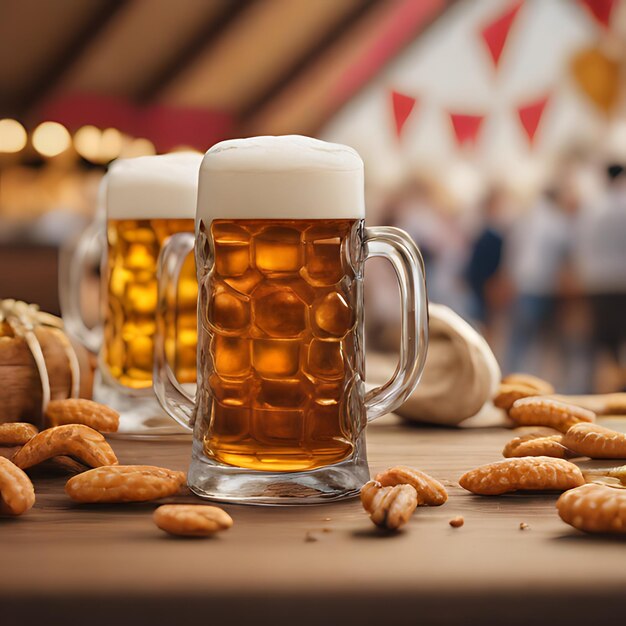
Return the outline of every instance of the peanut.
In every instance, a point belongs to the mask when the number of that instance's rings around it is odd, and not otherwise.
[[[50,426],[56,426],[68,424],[83,424],[101,432],[117,432],[119,425],[119,413],[109,407],[90,400],[79,398],[68,398],[70,399],[57,400],[49,402],[46,408],[45,415]]]
[[[546,398],[534,396],[516,400],[509,411],[509,415],[519,426],[547,426],[565,433],[573,425],[580,422],[594,422],[596,416],[593,412],[574,405]]]
[[[87,426],[76,424],[70,424],[55,427],[42,431],[25,444],[15,455],[12,460],[18,467],[25,469],[40,463],[52,457],[69,456],[90,467],[98,467],[104,465],[112,465],[118,463],[115,454],[103,435]]]
[[[505,446],[502,453],[505,458],[533,456],[544,456],[556,458],[570,458],[576,456],[576,453],[566,447],[562,442],[562,435],[551,435],[547,436],[535,433],[517,437],[508,442]]]
[[[520,399],[531,396],[536,396],[537,392],[536,388],[525,384],[517,383],[507,384],[509,383],[501,383],[497,393],[493,400],[494,405],[499,408],[509,411],[515,402]]]
[[[461,516],[457,516],[449,520],[449,525],[454,528],[459,528],[463,526],[464,524],[464,518]]]
[[[555,390],[552,384],[542,379],[530,374],[522,373],[511,373],[503,378],[501,383],[513,385],[519,384],[536,389],[536,395],[547,395],[554,394]]]
[[[611,394],[606,394],[605,399],[605,413],[608,415],[622,415],[626,414],[626,393],[615,393]]]
[[[596,482],[598,481],[610,483],[619,486],[626,486],[626,465],[616,467],[589,469],[583,469],[583,475],[588,482]]]
[[[157,508],[153,515],[153,519],[158,528],[166,532],[174,535],[199,537],[212,535],[233,526],[233,519],[222,509],[214,506],[204,505],[181,505],[163,505]]]
[[[365,510],[369,513],[372,521],[377,526],[391,530],[396,530],[408,522],[417,505],[417,493],[413,486],[407,484],[385,487],[375,481],[369,481],[362,488],[360,493],[361,501]]]
[[[417,496],[418,506],[439,506],[447,502],[448,494],[444,486],[436,480],[427,474],[416,469],[405,466],[397,466],[386,470],[375,477],[375,481],[379,483],[384,487],[405,484],[411,485],[415,489]]]
[[[18,467],[9,460],[4,457],[0,457],[0,515],[21,515],[32,507],[35,501],[35,493],[32,483],[27,475]]]
[[[65,491],[75,501],[87,503],[105,503],[138,502],[149,501],[176,494],[184,483],[186,478],[185,473],[164,468],[138,465],[134,466],[113,465],[98,467],[72,477],[66,484]]]
[[[590,483],[568,491],[560,496],[556,504],[559,515],[563,521],[580,530],[592,533],[605,533],[626,534],[626,490],[605,485]]]
[[[563,491],[584,484],[584,478],[579,468],[572,463],[561,459],[540,456],[538,457],[529,457],[513,458],[485,465],[465,473],[459,480],[460,486],[473,493],[481,495],[496,495],[519,490],[552,490]]]
[[[592,411],[599,415],[611,415],[626,414],[626,393],[622,392],[617,393],[582,395],[571,395],[565,396],[557,395],[553,396],[553,399],[562,401],[577,405]]]
[[[89,467],[68,456],[60,456],[49,459],[40,465],[42,469],[57,474],[77,474],[86,471]]]
[[[35,426],[29,423],[23,423],[17,422],[15,423],[8,423],[0,424],[0,446],[5,446],[9,447],[14,446],[22,446],[35,436],[39,431]]]
[[[582,456],[587,456],[596,459],[613,458],[611,459],[626,458],[626,434],[612,430],[596,424],[580,423],[571,427],[563,436],[563,441],[565,445]]]

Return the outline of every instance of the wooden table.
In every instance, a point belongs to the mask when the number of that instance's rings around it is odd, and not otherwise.
[[[429,472],[449,485],[450,499],[443,507],[418,510],[404,532],[385,536],[374,529],[357,500],[300,508],[225,507],[236,521],[232,530],[207,540],[174,539],[157,530],[150,518],[155,505],[81,506],[72,504],[63,493],[64,478],[36,477],[37,505],[22,518],[0,520],[0,625],[52,624],[98,626],[205,624],[295,624],[299,626],[337,624],[500,624],[515,625],[620,623],[626,604],[626,544],[614,538],[584,536],[559,520],[554,507],[556,495],[515,495],[488,498],[469,495],[454,483],[464,470],[496,459],[512,432],[499,428],[450,430],[402,426],[391,416],[372,425],[368,432],[370,461],[373,472],[398,463],[414,465]],[[183,470],[187,464],[188,442],[135,442],[113,441],[121,463],[152,463]],[[462,514],[466,524],[457,530],[449,527],[448,520]],[[195,501],[190,494],[176,501]],[[530,526],[520,531],[520,521]]]

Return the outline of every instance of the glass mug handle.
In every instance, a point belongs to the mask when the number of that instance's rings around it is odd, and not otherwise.
[[[185,428],[192,430],[195,400],[178,381],[167,359],[165,342],[168,308],[174,299],[181,270],[186,258],[194,249],[195,239],[194,233],[177,233],[170,236],[162,248],[159,256],[157,272],[158,292],[158,299],[156,311],[156,330],[154,338],[154,356],[153,389],[160,404],[166,412]]]
[[[365,231],[363,242],[367,258],[378,257],[386,258],[393,266],[399,283],[402,315],[401,320],[401,340],[398,365],[392,378],[383,385],[370,390],[365,396],[365,405],[369,422],[396,409],[406,400],[419,380],[425,363],[428,343],[428,309],[424,266],[421,254],[412,238],[403,230],[392,227],[367,227]]]
[[[74,248],[62,248],[59,259],[59,296],[64,325],[68,332],[75,337],[92,352],[98,352],[102,342],[102,330],[100,326],[89,328],[83,319],[81,305],[82,282],[84,270],[88,257],[94,248],[98,245],[99,257],[102,257],[103,242],[102,237],[102,225],[98,219],[94,219],[81,234]]]

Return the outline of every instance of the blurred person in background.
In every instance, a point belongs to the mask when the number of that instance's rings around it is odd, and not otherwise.
[[[515,295],[512,305],[510,337],[506,367],[507,371],[526,371],[542,374],[542,363],[536,360],[536,351],[545,356],[547,346],[556,347],[560,342],[556,321],[557,306],[562,293],[563,279],[571,266],[573,236],[575,231],[578,201],[572,187],[561,182],[556,187],[545,192],[528,212],[523,214],[513,226],[505,244],[505,256]]]
[[[508,291],[507,282],[501,273],[505,226],[504,219],[507,199],[503,190],[494,187],[482,201],[481,212],[482,228],[472,244],[466,269],[465,276],[471,295],[469,306],[470,316],[477,324],[490,342],[495,314],[506,300]]]
[[[389,194],[380,214],[380,223],[401,228],[409,233],[417,244],[424,260],[429,301],[445,304],[462,315],[466,312],[466,293],[462,277],[467,251],[467,239],[454,212],[443,208],[438,196],[436,187],[432,181],[419,178],[411,178]],[[368,266],[369,283],[366,287],[366,297],[368,312],[368,339],[373,347],[383,351],[397,349],[400,329],[399,321],[398,292],[389,264],[373,261]]]
[[[459,222],[459,216],[452,207],[446,206],[438,197],[435,185],[432,181],[413,179],[403,186],[400,202],[384,211],[382,223],[398,227],[409,233],[420,249],[424,260],[430,301],[446,305],[462,315],[467,313],[466,294],[462,275],[467,255],[467,238]]]
[[[626,390],[626,175],[624,165],[613,164],[607,168],[607,192],[597,205],[585,207],[577,230],[576,245],[576,263],[583,290],[589,297],[592,319],[594,350],[597,360],[595,390],[602,391]]]

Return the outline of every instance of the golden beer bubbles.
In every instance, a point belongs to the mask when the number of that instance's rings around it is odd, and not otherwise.
[[[166,239],[175,232],[193,232],[194,219],[127,220],[110,220],[108,226],[107,296],[108,300],[105,318],[105,338],[104,345],[105,361],[113,378],[126,387],[141,389],[150,387],[152,380],[154,337],[156,330],[157,283],[156,274],[158,255]],[[169,303],[166,321],[166,349],[170,365],[181,382],[195,382],[197,285],[194,259],[191,254],[185,261],[181,273],[178,289]]]
[[[306,470],[343,460],[352,452],[350,396],[359,370],[356,316],[357,301],[355,275],[345,255],[356,220],[213,220],[211,227],[215,262],[209,273],[200,277],[200,309],[203,322],[199,339],[200,377],[209,381],[212,397],[199,399],[209,404],[200,408],[198,415],[208,415],[204,443],[206,454],[220,462],[257,470],[282,471]],[[205,250],[201,246],[199,252],[201,261]]]

